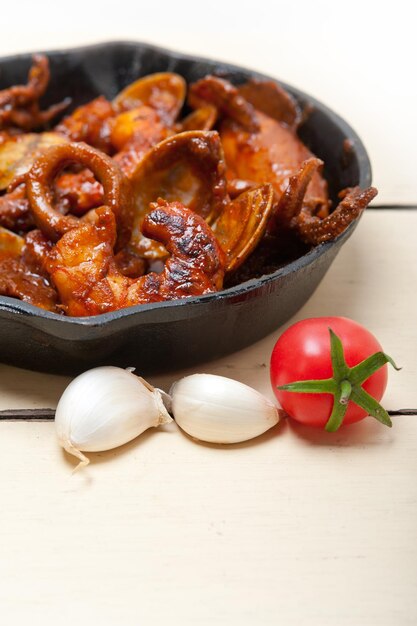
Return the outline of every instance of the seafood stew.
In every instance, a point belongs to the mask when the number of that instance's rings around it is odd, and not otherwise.
[[[102,94],[65,115],[68,99],[45,108],[39,103],[50,81],[48,57],[35,54],[27,83],[0,90],[0,293],[54,313],[80,317],[101,314],[140,304],[149,304],[209,294],[271,272],[308,252],[312,247],[334,240],[356,219],[377,193],[373,186],[362,189],[356,186],[339,190],[339,202],[332,206],[326,179],[322,175],[323,162],[301,141],[298,130],[308,114],[288,92],[272,81],[249,80],[238,87],[220,76],[207,75],[188,85],[182,76],[173,72],[154,73],[135,80],[110,100]]]

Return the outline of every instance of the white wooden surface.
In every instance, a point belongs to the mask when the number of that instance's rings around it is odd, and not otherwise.
[[[417,417],[397,417],[391,431],[370,419],[331,435],[283,423],[253,442],[227,447],[197,444],[177,431],[175,424],[148,434],[116,451],[90,455],[93,463],[83,472],[72,475],[73,462],[57,447],[52,423],[9,422],[0,424],[0,602],[2,623],[14,624],[199,625],[372,626],[413,626],[417,621],[416,587],[417,583]],[[309,302],[294,319],[317,315],[347,315],[370,327],[404,370],[391,373],[385,401],[386,408],[417,407],[416,374],[416,211],[369,211]],[[0,366],[0,408],[53,406],[68,380]],[[279,330],[250,348],[198,369],[230,376],[250,384],[272,398],[266,363]],[[184,372],[151,380],[164,388]]]
[[[82,473],[71,475],[73,464],[57,447],[52,423],[2,422],[0,428],[0,619],[5,625],[124,625],[319,626],[401,626],[417,624],[417,429],[415,417],[397,417],[391,431],[370,419],[331,435],[283,423],[254,442],[228,448],[196,444],[169,425],[113,452],[92,455],[92,464]],[[417,204],[416,154],[417,126],[413,116],[417,103],[417,82],[413,78],[417,54],[411,1],[370,2],[353,0],[347,6],[327,0],[288,2],[266,0],[190,5],[187,1],[144,3],[75,0],[58,8],[49,2],[23,0],[7,5],[0,43],[0,55],[114,39],[136,39],[245,65],[280,78],[316,96],[345,117],[363,138],[373,161],[378,203]],[[353,238],[346,244],[316,293],[294,319],[318,315],[346,315],[368,326],[404,369],[399,373],[391,372],[385,403],[387,408],[416,407],[416,247],[417,211],[368,211]],[[38,374],[0,365],[0,408],[54,406],[69,379]],[[269,354],[281,329],[250,348],[198,369],[240,379],[272,397],[267,368]],[[181,371],[151,381],[167,389]]]

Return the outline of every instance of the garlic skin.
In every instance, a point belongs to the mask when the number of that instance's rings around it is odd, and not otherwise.
[[[55,420],[56,431],[60,445],[68,452],[79,458],[81,462],[78,467],[89,464],[89,459],[80,451],[89,451],[93,452],[109,450],[124,444],[135,438],[150,427],[155,427],[173,421],[164,405],[160,392],[130,371],[111,366],[105,366],[88,370],[73,380],[63,393],[56,409]]]
[[[187,434],[202,441],[221,444],[230,444],[248,440],[260,435],[278,423],[279,419],[279,411],[275,405],[261,394],[252,388],[235,380],[220,376],[205,374],[195,374],[181,379],[172,386],[170,393],[172,400],[172,412],[177,423]]]

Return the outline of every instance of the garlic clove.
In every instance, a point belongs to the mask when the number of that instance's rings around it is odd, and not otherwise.
[[[166,409],[159,391],[130,371],[111,366],[104,366],[87,371],[73,380],[64,392],[57,406],[55,418],[56,431],[60,445],[70,453],[78,457],[81,461],[80,465],[86,465],[89,461],[81,451],[97,452],[112,449],[130,441],[149,428],[158,426],[173,421]]]
[[[202,374],[195,374],[184,378],[174,384],[171,389],[170,394],[172,398],[172,412],[177,423],[186,433],[199,440],[214,443],[229,444],[248,440],[260,435],[278,423],[279,419],[279,411],[275,405],[261,394],[252,388],[238,381],[216,375]]]

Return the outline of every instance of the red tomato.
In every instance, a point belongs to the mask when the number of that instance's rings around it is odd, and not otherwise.
[[[302,393],[278,390],[277,386],[303,380],[327,379],[333,376],[330,352],[330,327],[341,340],[347,365],[353,367],[374,353],[382,351],[382,347],[374,336],[365,328],[353,320],[341,317],[322,317],[302,320],[288,328],[278,340],[272,352],[270,369],[272,386],[276,396],[283,409],[294,419],[306,425],[323,428],[330,417],[333,405],[333,396],[328,393]],[[379,402],[383,396],[387,383],[387,367],[385,364],[362,384],[362,388]],[[368,413],[350,400],[343,424],[349,424],[363,419]]]

